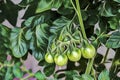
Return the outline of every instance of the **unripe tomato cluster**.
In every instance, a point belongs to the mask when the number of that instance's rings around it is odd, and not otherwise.
[[[90,44],[84,47],[79,48],[75,48],[71,51],[69,50],[65,53],[61,54],[63,53],[58,53],[60,54],[56,53],[55,55],[52,55],[52,53],[46,53],[45,57],[45,61],[49,63],[54,63],[54,61],[56,65],[57,64],[59,66],[63,66],[67,64],[69,58],[69,60],[75,62],[80,60],[81,56],[87,59],[93,58],[95,55],[96,51],[93,45],[91,44]]]
[[[64,27],[57,38],[52,41],[53,43],[48,47],[50,48],[48,52],[45,55],[45,61],[49,63],[54,63],[58,65],[59,66],[63,66],[67,64],[68,60],[74,62],[76,62],[80,60],[81,58],[81,56],[87,59],[93,58],[95,55],[96,51],[93,45],[89,43],[86,39],[83,39],[80,31],[79,27],[75,26],[77,27],[66,26],[68,27]],[[80,49],[79,47],[78,49],[77,45],[81,45]],[[74,29],[76,30],[73,30]]]
[[[76,48],[77,49],[75,49],[72,51],[67,51],[66,53],[62,54],[58,54],[58,53],[53,56],[52,54],[48,53],[45,55],[45,58],[46,62],[50,63],[54,63],[54,62],[59,66],[63,66],[67,64],[69,58],[70,61],[74,61],[75,62],[80,60],[81,56],[81,50]]]

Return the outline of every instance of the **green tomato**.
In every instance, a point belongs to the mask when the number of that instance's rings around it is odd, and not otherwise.
[[[68,60],[67,56],[65,55],[67,54],[56,54],[54,58],[55,63],[59,66],[63,66],[67,64]]]
[[[45,56],[45,61],[49,63],[53,63],[54,61],[53,56],[49,53],[48,52]]]
[[[81,57],[81,53],[80,49],[75,49],[71,52],[69,51],[68,50],[67,55],[69,59],[69,60],[74,62],[79,61]]]
[[[96,52],[96,51],[93,45],[90,44],[85,47],[83,47],[81,48],[82,54],[82,56],[87,59],[93,58],[95,56]]]

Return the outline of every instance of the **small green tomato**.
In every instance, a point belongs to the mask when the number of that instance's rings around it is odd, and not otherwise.
[[[67,64],[68,60],[67,56],[65,55],[67,54],[56,54],[54,58],[55,63],[59,66],[63,66]]]
[[[86,47],[82,47],[81,49],[82,53],[82,56],[87,59],[93,58],[95,56],[96,52],[96,51],[93,45],[91,44],[87,45]]]
[[[53,63],[54,61],[52,54],[48,53],[45,55],[45,61],[49,63]]]

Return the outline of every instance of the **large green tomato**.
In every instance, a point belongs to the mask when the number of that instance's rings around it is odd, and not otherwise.
[[[54,57],[54,59],[55,63],[59,66],[63,66],[67,64],[68,60],[67,56],[65,55],[67,54],[56,54]]]
[[[49,63],[53,63],[54,61],[53,57],[50,53],[46,53],[45,57],[45,61]]]
[[[69,60],[74,62],[79,61],[81,57],[81,53],[80,49],[75,49],[71,52],[69,51],[68,50],[67,55],[69,59]]]
[[[87,59],[93,58],[95,56],[96,52],[96,51],[93,45],[91,44],[87,45],[86,47],[82,47],[81,49],[82,53],[82,56]]]

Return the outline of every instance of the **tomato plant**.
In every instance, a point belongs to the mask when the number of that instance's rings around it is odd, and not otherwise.
[[[58,80],[113,80],[120,80],[120,36],[120,0],[0,0],[0,80]]]

